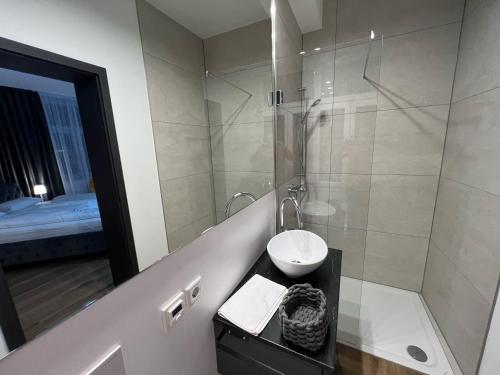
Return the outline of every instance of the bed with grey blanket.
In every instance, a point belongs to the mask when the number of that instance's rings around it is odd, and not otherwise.
[[[0,263],[4,266],[8,266],[49,260],[50,259],[101,252],[105,249],[99,210],[95,194],[91,193],[59,196],[48,202],[41,202],[39,198],[23,197],[19,190],[12,184],[0,184]]]

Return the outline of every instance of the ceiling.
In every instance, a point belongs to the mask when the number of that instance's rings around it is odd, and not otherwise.
[[[146,0],[152,5],[203,39],[225,32],[258,22],[269,17],[266,11],[270,6],[264,7],[263,4],[269,4],[269,0]]]

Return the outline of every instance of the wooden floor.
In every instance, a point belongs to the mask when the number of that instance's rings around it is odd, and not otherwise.
[[[422,373],[402,366],[397,364],[360,351],[339,343],[337,343],[337,355],[338,361],[337,374],[342,375],[422,375]]]
[[[27,340],[30,340],[75,313],[113,289],[113,282],[108,260],[103,257],[92,257],[20,268],[5,272],[12,296]]]

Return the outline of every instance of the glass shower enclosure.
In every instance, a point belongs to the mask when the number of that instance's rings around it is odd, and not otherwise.
[[[290,195],[296,197],[302,210],[305,229],[316,233],[326,241],[329,247],[343,250],[341,297],[339,313],[338,340],[354,345],[358,343],[368,208],[368,200],[375,126],[375,113],[377,105],[377,85],[379,80],[382,37],[370,29],[358,40],[336,45],[335,34],[335,11],[325,2],[321,28],[304,33],[296,18],[290,2],[286,0],[275,0],[273,24],[274,86],[282,92],[283,102],[276,106],[275,120],[276,152],[276,185],[279,204],[283,198]],[[285,229],[297,228],[297,220],[291,207],[285,207]]]

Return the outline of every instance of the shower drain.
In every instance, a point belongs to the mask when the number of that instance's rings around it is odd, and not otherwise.
[[[410,356],[414,359],[420,362],[425,362],[429,359],[428,358],[425,352],[420,348],[416,346],[412,345],[411,345],[407,347],[407,351]]]

